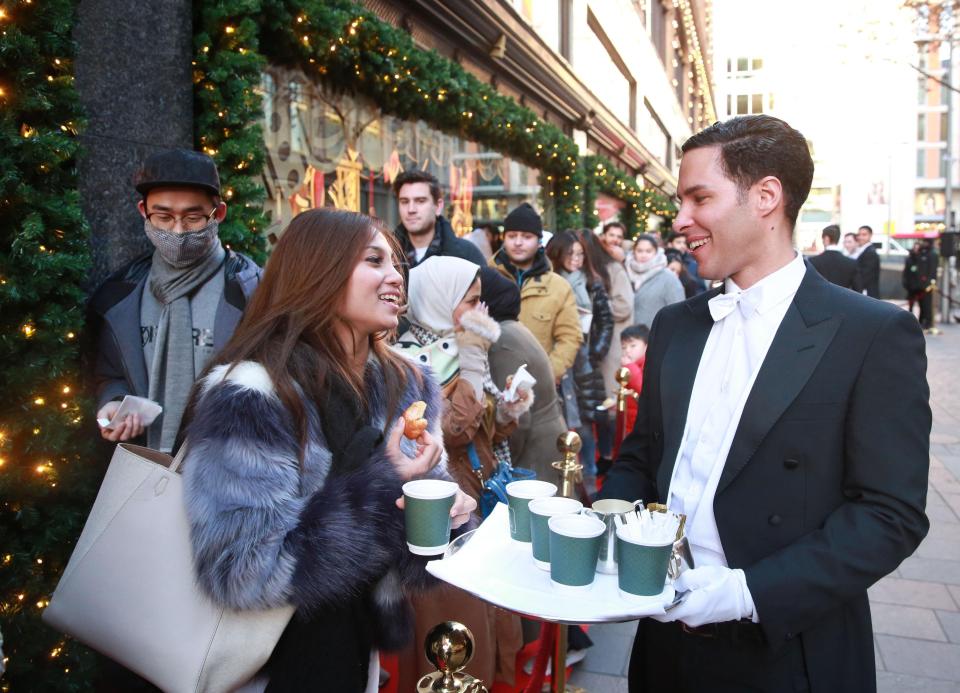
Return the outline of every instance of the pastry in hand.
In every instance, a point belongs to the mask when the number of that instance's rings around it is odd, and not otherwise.
[[[409,406],[404,412],[403,416],[405,424],[404,427],[404,436],[410,439],[414,440],[418,439],[427,428],[428,424],[427,419],[423,418],[426,408],[426,403],[423,401],[416,401]]]

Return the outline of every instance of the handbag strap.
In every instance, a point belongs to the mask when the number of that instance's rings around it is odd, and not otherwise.
[[[470,461],[473,472],[476,474],[482,485],[484,482],[482,466],[474,443],[472,441],[467,444],[467,454]]]
[[[187,453],[187,442],[185,439],[179,449],[176,455],[173,459],[168,469],[173,473],[177,473]]]

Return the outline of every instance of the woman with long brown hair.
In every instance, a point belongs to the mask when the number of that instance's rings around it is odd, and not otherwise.
[[[356,693],[377,690],[377,650],[399,648],[410,634],[407,594],[424,580],[423,562],[407,552],[399,500],[403,481],[423,475],[443,475],[439,391],[431,375],[390,351],[382,338],[397,325],[404,301],[403,280],[397,268],[399,255],[391,236],[367,216],[343,211],[315,210],[299,214],[289,225],[272,254],[261,283],[235,333],[196,388],[186,442],[185,489],[198,584],[217,603],[235,609],[258,609],[293,603],[297,610],[266,666],[269,691],[333,690]],[[425,400],[430,427],[418,440],[403,442],[403,410],[416,400]],[[465,522],[476,504],[460,492],[452,511],[454,527]]]

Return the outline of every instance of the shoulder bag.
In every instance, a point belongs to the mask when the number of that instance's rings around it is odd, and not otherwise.
[[[264,610],[235,611],[216,605],[196,586],[188,522],[183,499],[182,478],[177,472],[186,450],[184,444],[176,458],[139,446],[120,444],[116,448],[95,502],[80,537],[42,620],[124,666],[169,693],[227,693],[248,686],[268,659],[295,610],[293,605]]]

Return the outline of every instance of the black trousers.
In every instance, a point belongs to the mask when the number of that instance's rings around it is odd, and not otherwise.
[[[919,304],[919,320],[920,324],[923,329],[928,329],[932,328],[934,323],[933,304],[933,292],[923,291],[918,291],[908,295],[908,306],[910,311],[913,312],[913,307],[915,303]]]
[[[639,623],[629,668],[629,693],[743,693],[752,692],[775,693],[799,693],[810,690],[804,661],[801,638],[795,638],[774,652],[767,644],[720,637],[707,637],[685,633],[678,623],[662,623],[646,618]]]

